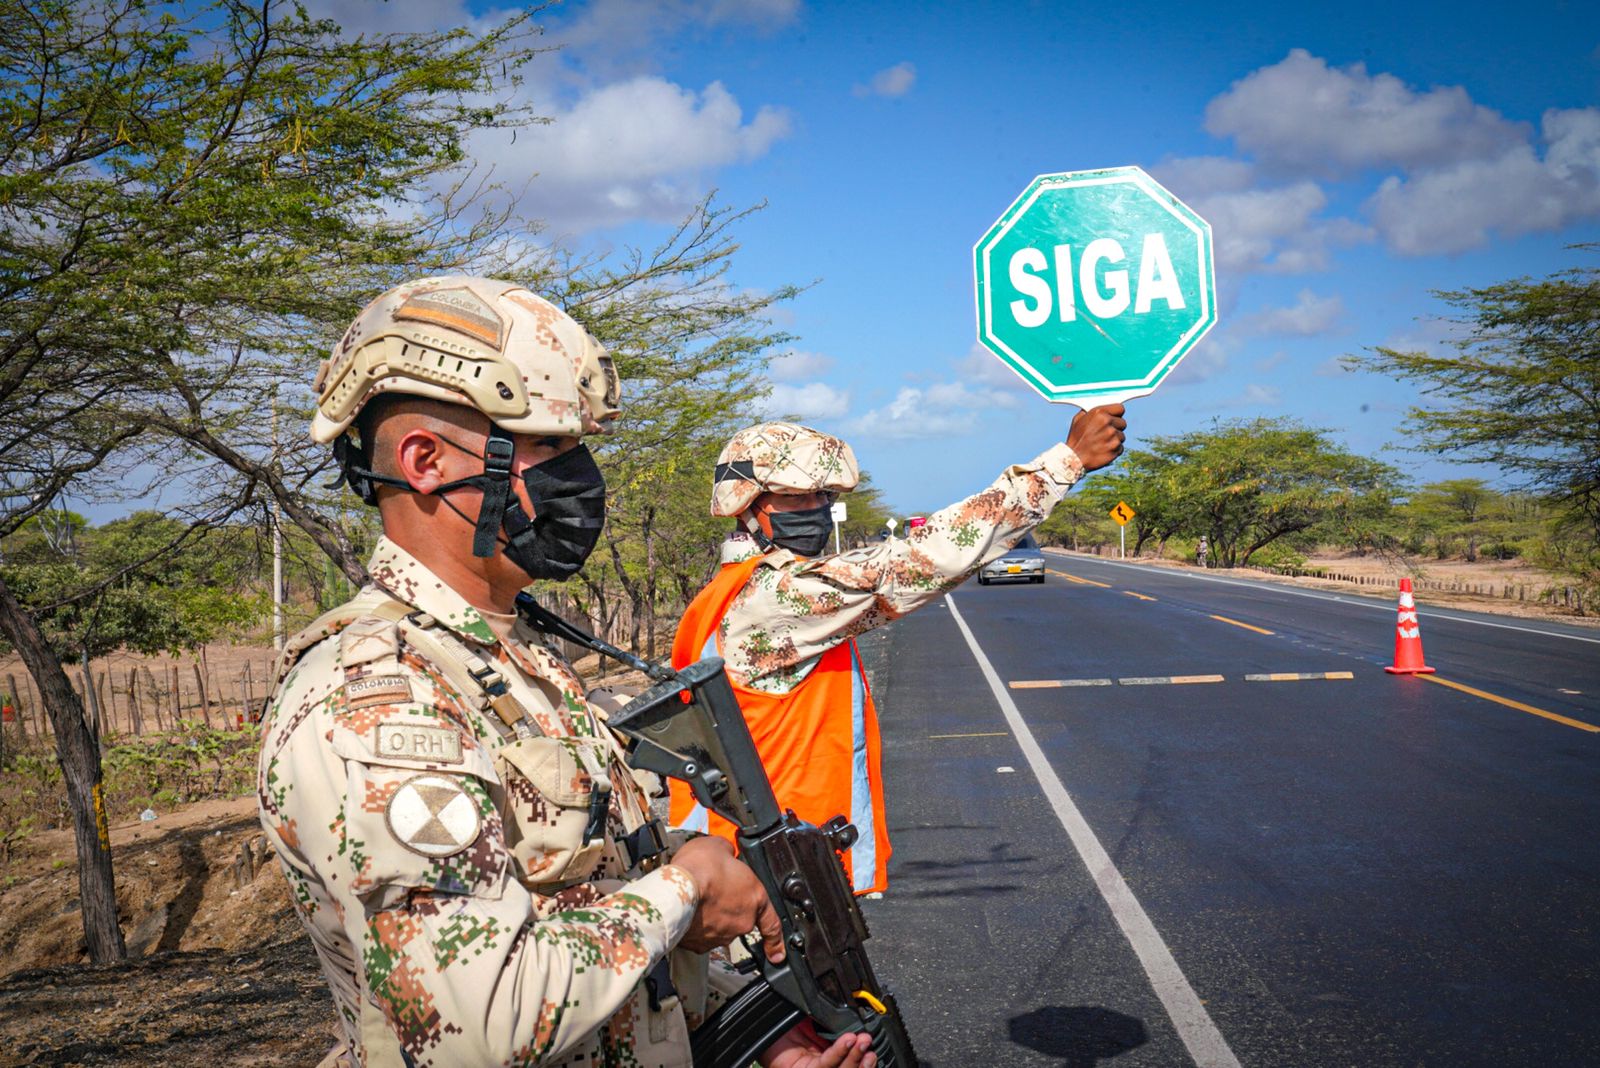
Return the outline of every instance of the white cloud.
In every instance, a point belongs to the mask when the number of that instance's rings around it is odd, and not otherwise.
[[[1309,337],[1329,332],[1342,323],[1346,310],[1342,297],[1335,295],[1321,298],[1307,289],[1301,290],[1294,305],[1286,307],[1267,308],[1243,317],[1237,323],[1236,328],[1243,334],[1257,336],[1286,336]]]
[[[799,13],[800,0],[593,0],[573,9],[571,19],[563,19],[561,8],[553,11],[551,38],[564,49],[564,60],[589,72],[591,76],[609,79],[658,69],[659,58],[671,49],[671,39],[681,34],[726,29],[746,29],[765,34],[792,23]]]
[[[761,106],[750,116],[723,83],[713,82],[697,92],[654,73],[679,38],[721,30],[732,33],[773,31],[795,20],[799,0],[595,0],[572,11],[540,11],[534,21],[559,48],[535,57],[521,72],[524,81],[499,102],[552,121],[513,131],[482,131],[467,145],[469,160],[478,167],[470,186],[486,180],[504,191],[487,197],[499,208],[510,197],[521,215],[545,222],[555,238],[634,220],[677,221],[705,194],[715,170],[756,160],[790,132],[790,117],[781,107]],[[481,33],[514,15],[510,8],[471,13],[461,0],[309,0],[312,14],[339,22],[347,36],[468,28]]]
[[[471,15],[459,0],[390,0],[379,4],[370,0],[311,0],[307,4],[308,11],[315,18],[331,20],[339,25],[345,38],[352,39],[359,35],[373,36],[394,33],[426,32],[454,27],[483,28],[503,21],[510,13],[502,11],[490,11],[478,16]]]
[[[843,416],[849,408],[849,393],[822,382],[814,382],[799,385],[781,382],[774,385],[761,405],[762,414],[771,419],[792,417],[803,421],[835,419]]]
[[[1259,186],[1256,170],[1248,162],[1220,157],[1195,157],[1171,160],[1155,169],[1157,178],[1212,225],[1216,266],[1219,273],[1303,273],[1327,269],[1330,249],[1370,239],[1371,230],[1346,219],[1321,216],[1329,201],[1320,184],[1307,180],[1272,186]]]
[[[870,411],[851,422],[848,432],[855,435],[903,440],[941,436],[961,436],[973,431],[980,415],[995,408],[1013,409],[1020,405],[1020,398],[1013,392],[990,389],[975,389],[964,382],[957,381],[921,387],[902,387],[894,399],[886,405]]]
[[[1370,75],[1361,63],[1337,70],[1303,49],[1294,49],[1281,62],[1252,72],[1206,106],[1206,128],[1215,135],[1233,138],[1236,144],[1270,168],[1296,174],[1338,175],[1367,168],[1419,168],[1492,157],[1526,140],[1526,127],[1474,102],[1460,85],[1416,91],[1391,74]]]
[[[1003,390],[1010,390],[1022,393],[1032,393],[1032,388],[1014,371],[980,343],[974,342],[972,347],[965,356],[954,362],[954,368],[964,381]]]
[[[525,213],[548,221],[553,230],[564,232],[615,224],[632,219],[672,220],[678,218],[702,195],[704,175],[713,169],[758,158],[789,131],[789,118],[780,108],[762,107],[747,123],[737,99],[718,81],[698,93],[655,76],[641,76],[586,92],[572,108],[556,113],[552,124],[521,131],[514,143],[508,135],[485,136],[476,153],[479,162],[493,165],[497,179],[515,190],[531,177],[520,203]]]
[[[1325,268],[1331,246],[1379,236],[1393,250],[1408,255],[1450,254],[1485,245],[1491,237],[1555,231],[1600,215],[1600,107],[1546,111],[1536,144],[1530,126],[1475,102],[1460,85],[1419,90],[1386,73],[1371,74],[1362,63],[1335,69],[1323,59],[1297,48],[1279,63],[1253,71],[1207,105],[1206,126],[1215,135],[1229,137],[1256,162],[1211,158],[1171,162],[1173,188],[1214,224],[1219,268],[1295,272]],[[1373,230],[1349,220],[1321,218],[1328,197],[1314,179],[1339,178],[1372,171],[1389,172],[1365,205]],[[1282,179],[1270,188],[1258,182],[1256,170]]]
[[[1256,383],[1250,383],[1239,394],[1206,404],[1190,405],[1186,410],[1191,412],[1246,408],[1250,409],[1278,407],[1282,401],[1281,391],[1278,387]]]
[[[1232,330],[1219,326],[1204,337],[1187,353],[1183,356],[1178,366],[1164,379],[1162,384],[1175,386],[1203,382],[1221,375],[1229,369],[1231,358],[1242,346]]]
[[[887,97],[901,97],[910,92],[916,82],[916,68],[910,61],[903,61],[895,65],[876,72],[867,84],[857,84],[852,91],[858,98],[873,95]]]
[[[768,369],[769,376],[776,382],[795,382],[807,379],[813,379],[832,370],[836,362],[832,357],[819,353],[797,350],[792,350],[771,359]]]
[[[1556,231],[1580,220],[1600,214],[1600,108],[1546,111],[1542,125],[1545,154],[1541,160],[1530,144],[1520,144],[1488,158],[1466,160],[1406,177],[1389,176],[1368,203],[1378,230],[1397,252],[1415,255],[1458,252],[1486,244],[1492,231],[1511,238],[1529,232]]]
[[[1273,370],[1287,362],[1288,354],[1282,350],[1277,350],[1269,355],[1256,360],[1253,364],[1253,369],[1259,373],[1263,373]]]

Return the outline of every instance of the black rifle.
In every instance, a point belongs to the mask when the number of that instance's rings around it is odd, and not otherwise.
[[[856,842],[857,830],[841,815],[819,828],[779,808],[720,659],[706,658],[675,672],[609,645],[543,609],[526,593],[517,598],[518,613],[535,628],[617,659],[658,681],[611,717],[610,726],[628,739],[632,765],[687,782],[702,805],[736,826],[740,857],[763,883],[781,922],[786,954],[782,963],[771,963],[759,946],[752,947],[752,966],[762,974],[694,1031],[691,1040],[695,1068],[745,1068],[794,1025],[809,1017],[824,1040],[865,1030],[882,1068],[915,1068],[918,1063],[894,998],[876,978],[862,944],[870,936],[838,854]]]

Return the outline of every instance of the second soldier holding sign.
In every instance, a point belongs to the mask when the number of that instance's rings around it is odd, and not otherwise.
[[[885,815],[877,714],[854,638],[940,598],[1039,524],[1085,473],[1107,466],[1124,450],[1124,406],[1109,405],[1077,414],[1066,438],[1027,463],[1008,467],[990,487],[929,516],[903,538],[825,556],[834,497],[855,488],[860,474],[850,445],[821,431],[783,421],[758,424],[736,433],[721,453],[715,472],[710,512],[739,521],[722,548],[722,568],[684,614],[673,648],[673,666],[679,668],[704,656],[721,656],[780,804],[818,826],[845,814],[861,835],[845,857],[856,894],[883,891],[890,849]],[[697,804],[686,786],[673,782],[671,825],[732,838],[732,828]]]

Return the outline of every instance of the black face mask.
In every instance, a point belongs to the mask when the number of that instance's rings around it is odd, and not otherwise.
[[[581,444],[543,463],[526,469],[521,475],[535,512],[531,520],[513,493],[505,506],[506,556],[533,578],[563,581],[577,572],[595,547],[604,523],[606,499],[604,478],[587,447]]]
[[[800,556],[813,557],[821,555],[826,549],[828,538],[833,528],[831,505],[826,504],[816,508],[793,511],[774,511],[767,513],[772,531],[772,538],[762,540],[791,551]]]
[[[474,454],[440,435],[447,444],[484,460],[485,472],[443,484],[433,491],[437,496],[470,485],[483,493],[473,544],[474,556],[489,557],[502,544],[507,558],[535,579],[565,580],[578,571],[597,543],[605,517],[605,486],[603,476],[586,446],[581,444],[521,473],[535,512],[530,519],[510,487],[510,470],[514,447],[510,434],[493,425],[483,454]],[[378,474],[368,467],[364,451],[343,437],[334,446],[345,479],[368,504],[376,503],[376,485],[381,484],[416,493],[406,481]],[[472,522],[448,497],[441,497],[448,508]]]

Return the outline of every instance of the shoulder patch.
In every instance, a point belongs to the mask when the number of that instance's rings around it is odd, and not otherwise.
[[[381,757],[399,757],[439,764],[459,764],[463,761],[461,736],[455,729],[410,723],[381,722],[375,726],[374,751]]]
[[[385,822],[391,834],[407,850],[429,858],[445,858],[463,852],[476,841],[482,828],[482,820],[476,805],[458,780],[447,775],[419,774],[408,779],[397,788],[385,807]]]
[[[355,619],[340,632],[340,657],[342,665],[348,669],[382,660],[394,660],[398,657],[399,647],[398,625],[392,621],[372,616]]]
[[[347,708],[354,710],[379,705],[401,704],[410,701],[411,691],[407,677],[403,675],[382,675],[361,677],[347,681],[343,688]]]

